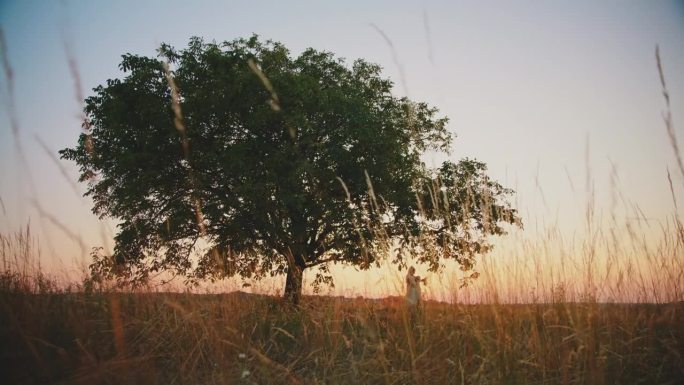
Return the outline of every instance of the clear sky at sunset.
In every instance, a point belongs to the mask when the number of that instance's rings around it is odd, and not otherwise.
[[[684,177],[680,172],[662,118],[664,103],[655,57],[655,44],[659,44],[679,147],[684,149],[684,1],[338,1],[0,1],[0,20],[13,77],[0,76],[0,233],[10,234],[29,223],[40,240],[43,263],[68,268],[86,263],[90,248],[101,245],[111,246],[112,223],[102,225],[90,210],[92,204],[81,196],[86,186],[76,184],[76,165],[58,160],[57,151],[74,145],[80,131],[81,95],[86,97],[92,88],[122,74],[117,68],[123,53],[153,56],[162,41],[182,49],[192,35],[222,41],[255,34],[284,43],[296,55],[308,47],[329,51],[351,62],[358,57],[380,64],[395,83],[395,93],[438,107],[450,120],[449,128],[457,135],[451,158],[474,157],[487,163],[493,177],[518,191],[515,199],[526,226],[526,236],[531,237],[541,228],[553,223],[568,234],[582,231],[588,179],[594,186],[597,212],[606,213],[614,208],[615,196],[622,197],[617,209],[625,221],[635,214],[626,207],[638,206],[647,218],[660,223],[675,211],[666,171],[670,170],[680,215],[684,217]],[[16,117],[19,136],[12,136],[11,115]],[[443,158],[427,155],[427,164],[437,164]]]

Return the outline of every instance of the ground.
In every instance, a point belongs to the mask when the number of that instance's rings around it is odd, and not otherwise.
[[[4,285],[0,294],[0,356],[4,383],[21,384],[55,383],[82,384],[282,384],[528,384],[623,383],[674,384],[684,377],[684,304],[612,304],[586,303],[488,304],[470,305],[427,302],[413,321],[400,298],[377,299],[322,297],[305,297],[297,310],[275,297],[236,293],[229,294],[76,292],[48,290],[38,293]]]

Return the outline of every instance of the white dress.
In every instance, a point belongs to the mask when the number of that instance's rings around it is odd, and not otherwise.
[[[407,304],[411,306],[416,306],[420,301],[421,293],[418,278],[413,275],[407,274],[406,279],[407,290],[406,297]]]

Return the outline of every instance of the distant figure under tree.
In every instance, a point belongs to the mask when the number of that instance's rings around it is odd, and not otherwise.
[[[417,309],[420,305],[421,301],[421,292],[420,283],[422,280],[425,284],[425,278],[421,279],[420,276],[415,275],[415,269],[412,265],[408,270],[406,277],[406,301],[409,308],[413,310]]]

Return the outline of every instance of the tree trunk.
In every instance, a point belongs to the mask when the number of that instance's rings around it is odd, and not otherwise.
[[[302,289],[303,269],[295,264],[296,265],[290,265],[287,272],[285,288],[284,294],[284,298],[292,304],[298,306],[300,301]]]

